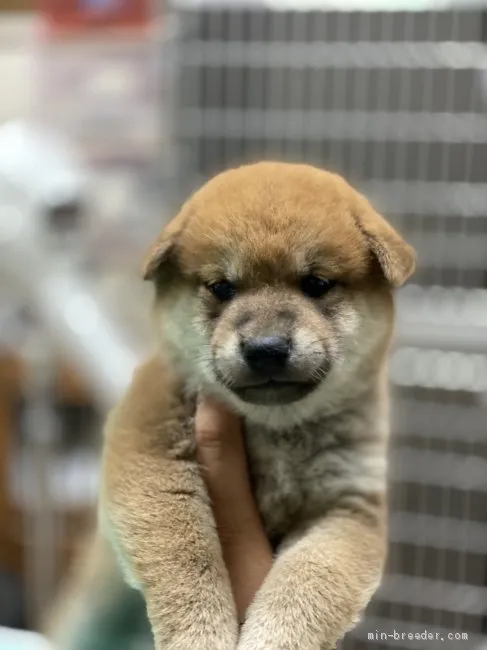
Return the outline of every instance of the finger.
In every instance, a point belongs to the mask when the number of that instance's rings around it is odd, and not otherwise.
[[[197,407],[195,426],[196,430],[198,460],[211,498],[213,511],[222,543],[232,545],[240,546],[242,537],[255,528],[262,527],[255,505],[248,472],[245,446],[243,440],[241,420],[226,407],[213,399],[205,398]]]
[[[198,405],[196,413],[195,426],[196,439],[200,461],[210,470],[233,461],[244,454],[241,432],[241,426],[240,419],[226,407],[212,398],[205,397]]]
[[[226,442],[239,436],[240,430],[240,423],[239,418],[226,407],[211,397],[204,397],[199,402],[196,413],[196,433],[198,444],[211,447]]]

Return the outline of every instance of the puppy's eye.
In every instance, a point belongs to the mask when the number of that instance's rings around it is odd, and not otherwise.
[[[236,286],[232,283],[228,281],[222,281],[214,283],[207,285],[208,290],[219,300],[223,302],[230,301],[235,297],[236,293]]]
[[[336,285],[336,281],[323,279],[314,275],[307,275],[301,279],[301,289],[308,297],[317,299],[322,297]]]

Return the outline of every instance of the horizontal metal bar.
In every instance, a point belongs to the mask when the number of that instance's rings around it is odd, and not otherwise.
[[[438,579],[429,579],[422,577],[400,575],[387,575],[378,597],[392,603],[406,603],[421,607],[431,608],[456,613],[462,613],[481,617],[485,612],[485,604],[487,600],[487,588],[472,585],[453,583]]]
[[[411,283],[399,291],[396,302],[397,311],[400,318],[409,322],[424,322],[439,325],[447,323],[452,326],[467,326],[471,325],[487,327],[487,289],[477,288],[468,288],[457,286],[453,287],[433,285],[427,286],[421,286]],[[487,247],[484,251],[484,260],[487,265]],[[458,233],[457,237],[462,237],[464,233]]]
[[[392,409],[394,438],[396,443],[403,443],[413,436],[417,436],[429,441],[434,440],[445,445],[454,440],[457,444],[460,439],[463,446],[467,446],[486,442],[486,421],[485,410],[481,402],[476,406],[471,404],[465,405],[453,402],[445,403],[439,403],[432,400],[420,400],[401,396],[396,398]]]
[[[422,348],[453,350],[469,353],[487,353],[487,289],[468,289],[461,287],[421,286],[410,284],[400,291],[396,300],[398,321],[398,340],[401,345]],[[487,247],[476,252],[483,253],[477,260],[480,269],[487,266]],[[453,236],[460,251],[462,244],[462,234]],[[441,249],[443,233],[437,237],[437,246]],[[430,235],[432,245],[434,237]],[[483,242],[483,237],[479,237],[479,241]],[[453,264],[458,262],[454,259]]]
[[[454,232],[445,232],[444,223],[434,232],[424,232],[420,227],[407,234],[408,241],[416,249],[420,262],[418,266],[422,269],[435,269],[441,273],[441,269],[456,269],[457,277],[461,277],[462,271],[467,269],[477,271],[482,274],[487,271],[487,222],[485,228],[486,232],[481,233],[471,232],[473,233],[463,232],[461,226]],[[487,326],[487,309],[485,314]]]
[[[436,215],[446,218],[450,216],[459,217],[485,217],[487,202],[487,183],[449,182],[410,181],[395,180],[391,181],[375,180],[360,184],[361,188],[368,197],[377,202],[378,207],[388,214],[414,214],[431,216]]]
[[[180,64],[195,67],[249,67],[253,68],[298,69],[311,68],[344,69],[348,68],[361,69],[436,70],[442,69],[453,70],[484,70],[487,66],[487,47],[479,42],[455,42],[451,41],[437,42],[335,42],[331,43],[295,42],[265,42],[232,40],[226,41],[213,40],[209,41],[192,40],[184,44],[180,54]]]
[[[390,514],[389,537],[390,542],[408,544],[419,547],[430,547],[440,550],[453,550],[464,553],[485,554],[487,542],[487,524],[469,520],[467,516],[463,521],[451,518],[420,513],[396,512]]]
[[[268,9],[277,12],[299,11],[304,12],[320,10],[321,11],[338,11],[345,13],[358,11],[369,12],[375,12],[379,11],[389,14],[400,12],[414,13],[426,11],[450,11],[458,9],[469,9],[485,7],[487,4],[485,0],[449,0],[422,0],[418,2],[411,2],[411,0],[365,0],[172,0],[171,5],[175,10],[220,9],[231,11],[240,11],[244,9]]]
[[[179,137],[207,138],[211,137],[220,138],[225,137],[234,138],[243,137],[263,139],[302,140],[315,140],[322,137],[328,140],[422,143],[473,143],[478,144],[487,142],[487,117],[481,114],[469,113],[456,113],[361,111],[293,110],[263,109],[217,109],[196,107],[183,109],[179,112],[177,128]]]
[[[433,348],[428,345],[422,348],[418,347],[400,347],[393,354],[390,366],[390,373],[392,381],[397,385],[405,387],[417,387],[458,392],[459,391],[469,392],[475,394],[487,394],[487,354],[476,354]]]
[[[455,488],[459,490],[485,492],[487,497],[487,459],[472,455],[466,455],[437,451],[412,449],[404,448],[396,449],[392,457],[389,471],[390,479],[398,483],[408,482],[445,488]],[[485,526],[485,540],[487,543],[487,526]]]
[[[410,322],[399,321],[397,325],[396,342],[398,346],[412,348],[462,352],[468,354],[487,354],[487,326],[457,326],[451,323],[438,324],[419,322],[414,323]]]

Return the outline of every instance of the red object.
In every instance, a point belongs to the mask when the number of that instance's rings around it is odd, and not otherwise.
[[[135,28],[148,26],[152,18],[152,0],[40,0],[38,8],[47,24],[48,31],[71,31],[80,32],[91,31],[106,28]]]

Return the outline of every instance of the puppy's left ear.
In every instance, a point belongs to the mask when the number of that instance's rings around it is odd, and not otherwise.
[[[367,241],[370,250],[377,260],[386,279],[392,287],[401,287],[414,271],[416,263],[416,255],[414,250],[400,235],[370,204],[364,197],[360,196],[358,210],[355,215],[357,225]]]

